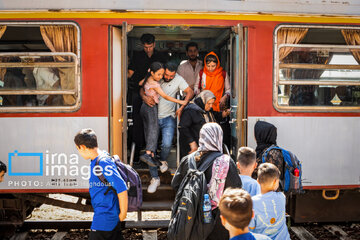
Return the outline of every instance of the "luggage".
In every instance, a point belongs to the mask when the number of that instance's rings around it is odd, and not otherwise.
[[[118,171],[125,182],[127,186],[128,190],[128,212],[134,211],[139,211],[142,205],[142,189],[141,180],[137,172],[129,165],[122,162],[117,154],[111,157],[114,162],[116,166]],[[102,172],[97,175],[101,182],[108,186],[108,189],[104,195],[106,195],[110,189],[111,190],[114,191],[117,196],[116,190],[108,183]],[[98,165],[101,158],[98,158],[96,161],[95,166]]]
[[[204,194],[207,194],[207,184],[204,172],[210,167],[216,158],[223,154],[219,152],[212,152],[202,160],[202,163],[197,169],[194,155],[199,153],[194,151],[188,158],[189,169],[181,183],[176,195],[172,210],[171,219],[169,224],[167,236],[169,240],[191,240],[206,239],[209,234],[213,231],[215,216],[212,216],[214,220],[210,223],[204,223],[204,214],[203,210]]]
[[[276,159],[279,161],[282,161],[282,167],[275,163],[279,169],[281,173],[280,180],[280,186],[285,193],[300,193],[302,189],[302,169],[301,164],[297,157],[291,152],[277,146],[273,145],[266,149],[262,156],[262,163],[269,162],[274,163],[270,161],[269,160],[269,152],[273,150],[277,150],[281,152],[283,160]]]

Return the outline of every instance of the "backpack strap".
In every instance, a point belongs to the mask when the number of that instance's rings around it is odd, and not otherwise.
[[[220,156],[224,154],[220,152],[212,152],[208,154],[205,158],[206,159],[202,159],[202,163],[198,168],[199,171],[205,172],[212,164],[215,159]]]
[[[265,163],[266,161],[267,156],[270,150],[277,149],[282,151],[283,150],[279,147],[275,145],[271,145],[270,147],[266,149],[262,156],[262,163]]]
[[[105,195],[107,195],[110,190],[112,190],[115,194],[116,196],[117,194],[117,193],[114,187],[107,181],[102,172],[99,172],[96,174],[101,182],[105,184],[105,186],[109,186],[108,187],[106,191],[104,194]],[[104,157],[100,156],[96,159],[95,166],[99,165],[100,160]],[[118,157],[117,154],[116,156]]]
[[[265,163],[266,161],[267,156],[269,152],[269,151],[274,149],[276,150],[280,150],[283,156],[284,162],[290,166],[290,167],[294,167],[292,161],[288,161],[288,159],[292,159],[290,152],[282,148],[275,145],[272,145],[263,153],[262,158],[262,163]],[[284,167],[285,169],[285,164]]]

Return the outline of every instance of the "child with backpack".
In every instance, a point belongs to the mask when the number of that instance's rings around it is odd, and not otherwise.
[[[186,101],[177,99],[167,95],[161,88],[159,81],[163,78],[163,75],[165,70],[163,64],[159,62],[155,62],[151,64],[148,72],[144,79],[138,84],[144,88],[144,92],[146,96],[152,97],[156,104],[156,105],[151,107],[145,103],[143,103],[140,110],[140,114],[143,120],[145,137],[146,147],[146,153],[140,156],[140,160],[152,167],[161,166],[162,164],[155,156],[157,147],[158,137],[159,132],[158,117],[158,111],[159,95],[165,99],[182,105],[186,105],[188,103]],[[158,185],[160,185],[160,178],[152,178],[149,188],[151,189],[151,193],[155,192]]]
[[[242,189],[228,188],[223,194],[220,200],[219,207],[221,215],[220,216],[223,225],[229,232],[230,240],[270,240],[270,238],[264,235],[260,234],[250,233],[248,226],[250,221],[253,217],[252,201],[251,197],[248,192]]]
[[[253,173],[253,172],[257,165],[256,159],[256,155],[255,150],[249,147],[241,147],[238,151],[237,161],[237,165],[238,169],[240,172],[240,176],[243,186],[242,188],[248,192],[251,196],[254,196],[261,193],[259,184],[256,180],[251,177]]]
[[[126,217],[128,208],[128,198],[127,187],[125,182],[120,175],[115,164],[112,160],[108,153],[99,149],[96,134],[92,129],[83,129],[75,135],[74,141],[79,154],[86,160],[91,159],[90,168],[89,191],[92,205],[94,210],[94,214],[89,237],[90,240],[106,239],[123,239],[121,231],[121,221],[124,221]],[[101,182],[98,176],[100,170],[108,172],[104,176],[109,184],[116,190],[116,193],[109,191],[109,186]],[[96,163],[99,158],[98,165],[97,167]]]
[[[250,223],[249,227],[251,232],[256,233],[264,234],[275,240],[286,240],[291,239],[286,225],[285,211],[286,200],[285,195],[281,192],[276,192],[279,186],[279,182],[280,172],[278,168],[272,163],[264,163],[259,166],[258,173],[258,181],[260,185],[261,189],[261,194],[256,196],[252,197],[255,216]]]

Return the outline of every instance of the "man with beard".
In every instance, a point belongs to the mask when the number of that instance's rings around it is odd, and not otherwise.
[[[162,137],[162,141],[160,159],[163,164],[159,167],[161,172],[164,173],[168,168],[167,159],[169,155],[171,149],[172,143],[173,138],[176,127],[176,121],[175,116],[179,116],[186,105],[182,105],[179,109],[175,111],[176,107],[176,103],[166,100],[161,97],[159,98],[158,109],[159,129]],[[180,91],[182,91],[186,94],[185,101],[188,102],[191,100],[194,94],[193,91],[186,82],[180,75],[176,74],[177,65],[171,62],[165,63],[165,72],[163,78],[160,82],[161,87],[164,93],[172,97],[176,98],[176,94]],[[158,176],[158,172],[157,167],[149,167],[151,178],[152,176],[151,182],[147,190],[150,193],[154,193],[160,184],[160,179]],[[154,99],[145,95],[143,89],[141,89],[140,94],[144,102],[150,106],[152,106],[155,104]]]
[[[198,50],[198,44],[194,42],[191,42],[186,45],[186,53],[188,57],[188,60],[181,64],[178,68],[177,73],[184,78],[189,85],[192,90],[194,90],[194,85],[196,81],[197,76],[198,76],[200,71],[202,68],[202,61],[198,60],[197,58],[199,53]]]

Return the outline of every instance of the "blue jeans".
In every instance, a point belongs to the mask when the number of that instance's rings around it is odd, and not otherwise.
[[[159,130],[161,135],[162,135],[162,140],[160,157],[160,161],[167,161],[167,159],[169,155],[171,150],[172,142],[176,126],[176,119],[171,116],[162,119],[158,119]],[[158,178],[158,172],[157,167],[149,167],[151,177],[156,178]]]

